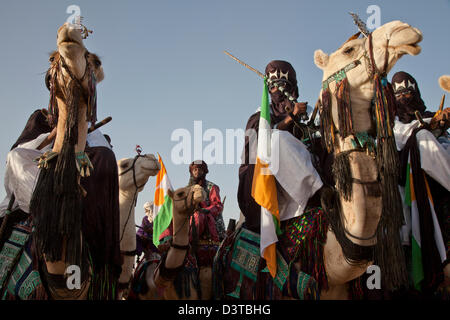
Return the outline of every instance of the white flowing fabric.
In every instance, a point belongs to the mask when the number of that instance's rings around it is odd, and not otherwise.
[[[323,184],[319,175],[312,163],[311,155],[304,144],[287,131],[276,130],[272,130],[272,161],[270,169],[274,174],[277,184],[277,191],[280,214],[280,221],[282,221],[302,215],[309,199]],[[278,153],[278,159],[274,158]],[[272,167],[277,165],[277,169]]]
[[[15,197],[15,202],[13,209],[19,208],[25,212],[29,213],[29,205],[34,188],[39,172],[35,159],[39,158],[42,154],[51,149],[51,144],[40,150],[36,149],[45,139],[51,133],[43,133],[35,139],[20,145],[8,153],[4,180],[4,184],[6,192],[6,197],[0,204],[0,217],[4,216],[12,194],[14,193]],[[89,146],[104,146],[110,148],[108,142],[98,129],[87,135],[87,139]]]
[[[420,156],[421,166],[424,171],[448,190],[450,191],[450,147],[450,141],[444,137],[440,137],[439,140],[428,130],[421,130],[416,134]],[[403,149],[413,130],[420,126],[419,120],[415,120],[410,123],[405,124],[397,120],[395,120],[394,131],[397,148],[399,151]],[[404,186],[399,186],[402,199],[405,222],[400,231],[403,245],[410,245],[411,234],[412,230],[411,212],[411,208],[404,203],[405,193]],[[423,120],[429,124],[431,118],[428,118]]]
[[[420,130],[416,136],[420,153],[421,166],[424,171],[448,190],[450,191],[450,150],[443,147],[448,145],[448,138],[446,143],[445,138],[442,138],[438,141],[430,131],[426,130]],[[394,130],[395,138],[398,151],[402,150],[411,134],[414,129],[418,127],[420,123],[416,120],[408,124],[404,124],[397,120],[395,121]],[[428,122],[432,119],[424,119],[424,121]]]

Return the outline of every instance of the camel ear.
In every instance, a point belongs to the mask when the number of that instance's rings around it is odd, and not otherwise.
[[[321,50],[319,49],[314,52],[314,61],[317,67],[323,70],[325,69],[328,64],[329,60],[329,56]]]
[[[439,78],[439,83],[442,89],[448,92],[450,92],[450,75],[444,75]]]
[[[170,189],[168,189],[168,195],[172,200],[174,196],[174,192]]]

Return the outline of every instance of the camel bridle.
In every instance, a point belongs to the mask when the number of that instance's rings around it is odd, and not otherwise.
[[[359,58],[351,62],[331,75],[324,81],[322,83],[322,89],[324,90],[334,81],[338,82],[348,76],[345,74],[347,72],[361,65],[362,65],[361,59],[365,58],[366,64],[366,70],[370,82],[374,83],[376,74],[378,74],[382,77],[386,77],[389,58],[389,37],[387,37],[385,52],[385,58],[383,68],[381,71],[377,68],[373,52],[373,43],[372,34],[371,32],[364,41],[363,45],[364,51]],[[341,221],[344,232],[351,237],[363,241],[371,240],[377,236],[377,229],[374,234],[368,237],[362,237],[356,236],[349,232],[346,227],[341,213],[340,215]],[[379,176],[375,181],[364,181],[352,177],[352,182],[364,186],[364,193],[366,193],[366,185],[380,185],[381,181]],[[349,154],[355,152],[367,152],[363,147],[357,146],[355,148],[337,153],[338,154],[344,153]],[[368,40],[368,50],[366,47],[366,40]],[[337,129],[336,133],[340,133]]]
[[[124,234],[125,229],[129,221],[133,207],[135,207],[137,203],[137,198],[138,190],[144,186],[146,184],[139,185],[137,184],[136,173],[136,163],[138,159],[145,156],[140,154],[140,151],[137,149],[138,154],[134,157],[132,165],[124,171],[119,174],[119,176],[121,176],[131,171],[132,171],[133,175],[133,181],[135,188],[133,197],[133,201],[131,202],[126,221],[123,227],[122,234],[120,238],[120,241],[122,241]],[[126,255],[135,255],[129,253],[134,253],[137,251],[136,250],[132,251],[120,251]]]
[[[173,201],[174,202],[184,201],[185,208],[189,208],[188,207],[193,205],[194,201],[194,193],[191,189],[189,193],[188,191],[184,197],[174,198]],[[193,214],[188,214],[185,220],[178,230],[177,230],[173,233],[173,237],[180,232],[180,231],[190,219],[191,215]],[[187,249],[188,246],[182,246],[175,244],[171,242],[171,246],[180,249]],[[190,206],[188,203],[189,200]]]
[[[375,73],[385,76],[387,71],[389,55],[388,47],[389,45],[389,37],[387,40],[384,65],[381,73],[377,68],[373,53],[373,47],[372,32],[367,39],[369,42],[369,50],[366,49],[366,38],[363,44],[364,52],[360,56],[360,57],[352,61],[348,64],[339,70],[330,75],[327,79],[322,82],[322,88],[326,89],[330,83],[341,80],[346,77],[346,73],[362,64],[360,60],[364,58],[366,61],[366,67],[368,66],[369,70],[365,69],[369,77],[369,80],[373,82]]]
[[[90,53],[86,49],[86,53],[84,55],[86,63],[85,70],[83,75],[80,80],[76,77],[70,69],[65,60],[63,56],[60,53],[59,56],[60,60],[58,64],[58,68],[60,65],[67,73],[71,79],[71,80],[76,82],[78,86],[81,90],[83,94],[83,98],[87,104],[89,94],[87,89],[84,89],[82,84],[83,82],[90,73],[91,69],[89,63],[89,57]]]

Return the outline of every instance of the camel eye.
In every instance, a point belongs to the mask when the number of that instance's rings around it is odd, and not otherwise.
[[[55,56],[54,58],[53,56],[49,58],[50,63],[51,62],[54,62],[55,58]]]
[[[123,162],[120,164],[120,168],[122,169],[126,169],[128,166],[128,162],[126,161],[127,162]]]
[[[344,49],[343,53],[348,55],[349,54],[353,52],[354,48],[353,47],[349,47],[349,48]]]
[[[177,197],[179,197],[180,198],[185,196],[185,195],[184,191],[179,192],[177,193]]]

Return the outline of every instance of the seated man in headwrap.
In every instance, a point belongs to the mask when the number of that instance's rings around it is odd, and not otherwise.
[[[206,180],[206,176],[209,172],[207,164],[204,161],[198,160],[191,163],[189,167],[190,178],[188,185],[200,184],[206,192],[206,200],[200,203],[200,209],[194,212],[193,216],[191,218],[191,225],[195,222],[196,230],[200,246],[207,244],[215,244],[215,251],[217,250],[217,246],[223,239],[225,235],[225,228],[222,213],[223,209],[223,205],[219,194],[220,190],[218,186],[211,182]],[[208,265],[212,264],[212,260],[213,256],[208,258]]]
[[[407,197],[409,205],[404,204],[404,214],[406,223],[402,229],[402,240],[405,247],[405,256],[419,263],[407,262],[412,270],[412,285],[417,289],[427,294],[433,294],[438,286],[443,280],[443,271],[445,267],[447,276],[450,276],[449,256],[450,236],[450,149],[446,149],[445,145],[449,142],[447,133],[450,123],[450,108],[443,110],[439,115],[427,110],[416,81],[411,75],[405,72],[397,72],[392,79],[392,84],[397,104],[397,116],[394,127],[394,132],[398,151],[400,152],[401,170],[400,188],[403,199],[413,188],[415,199]],[[417,257],[417,252],[414,247],[418,242],[421,249],[421,257]],[[426,124],[422,125],[416,117],[416,111],[420,114]]]
[[[288,114],[285,107],[293,105],[292,104],[283,92],[288,91],[296,100],[299,96],[295,70],[289,62],[277,60],[273,60],[267,65],[265,71],[265,75],[274,82],[279,82],[284,89],[282,93],[276,86],[270,86],[269,91],[271,102],[270,106],[271,116],[271,124],[273,128],[293,133],[294,125],[293,120]],[[255,201],[251,195],[254,168],[254,164],[257,141],[250,136],[246,135],[243,158],[243,162],[239,169],[238,203],[241,211],[245,218],[245,227],[253,232],[260,233],[260,214],[261,208]],[[249,117],[246,127],[246,131],[251,130],[256,133],[258,133],[260,112],[258,111]],[[305,113],[309,113],[310,109],[306,102],[295,103],[292,114],[297,115]]]
[[[144,203],[145,216],[143,217],[141,225],[138,230],[136,236],[136,254],[139,258],[143,252],[144,254],[144,259],[153,261],[154,260],[159,260],[160,258],[159,251],[153,243],[153,201]]]
[[[306,103],[292,103],[288,96],[295,99],[299,97],[295,71],[289,62],[275,60],[270,62],[264,71],[269,83],[270,107],[271,143],[271,166],[276,163],[276,168],[270,169],[275,179],[279,212],[281,233],[277,233],[276,257],[277,263],[277,273],[274,279],[269,272],[265,259],[261,258],[260,250],[270,231],[261,220],[263,216],[261,208],[252,196],[252,190],[256,159],[260,113],[259,109],[247,121],[245,143],[242,158],[242,163],[239,169],[238,203],[245,220],[241,227],[225,239],[215,259],[214,267],[216,298],[231,297],[243,299],[280,299],[287,289],[307,279],[303,284],[303,288],[291,295],[296,298],[317,298],[317,282],[323,283],[325,278],[321,251],[313,256],[309,254],[315,250],[314,241],[324,241],[326,226],[322,222],[323,211],[320,207],[319,191],[322,187],[323,183],[313,164],[312,156],[306,145],[295,134],[293,120],[285,108],[290,107],[295,117],[309,111]],[[288,279],[286,277],[288,266],[296,265]]]

